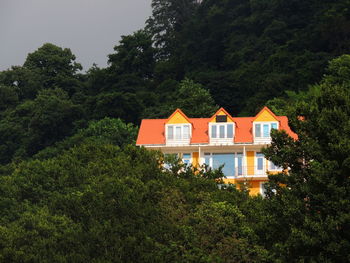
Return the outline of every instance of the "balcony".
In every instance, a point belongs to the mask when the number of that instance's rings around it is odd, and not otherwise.
[[[254,178],[267,178],[267,173],[277,173],[282,171],[284,169],[278,169],[270,170],[265,167],[262,168],[257,166],[242,166],[238,167],[236,166],[232,172],[232,168],[231,170],[225,169],[225,165],[222,171],[227,178],[235,179]]]

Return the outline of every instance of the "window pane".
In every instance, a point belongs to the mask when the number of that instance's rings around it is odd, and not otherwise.
[[[277,129],[277,123],[271,123],[271,129]]]
[[[183,156],[183,163],[187,165],[190,165],[191,156],[192,155],[188,153],[184,153]]]
[[[257,160],[257,170],[263,170],[263,162],[264,158],[262,153],[258,153],[256,154]]]
[[[167,136],[168,134],[168,139],[173,139],[174,138],[173,131],[173,127],[172,126],[168,126],[168,132]]]
[[[216,138],[217,136],[216,129],[216,125],[212,125],[211,132],[211,136],[212,138]]]
[[[227,138],[233,138],[233,124],[228,124],[227,127]]]
[[[208,153],[203,154],[205,155],[205,164],[209,166],[210,166],[210,154]]]
[[[189,125],[185,125],[184,127],[183,125],[183,138],[185,139],[189,139]]]
[[[263,137],[269,137],[270,135],[269,128],[269,124],[264,124],[263,127]]]
[[[239,176],[243,175],[243,155],[240,153],[238,153],[237,156],[237,166],[238,170],[237,172]]]
[[[225,126],[224,125],[220,125],[219,128],[219,132],[220,138],[225,138]]]
[[[175,138],[177,139],[181,139],[181,126],[176,126],[176,131],[175,136],[176,134]]]
[[[259,124],[255,124],[255,137],[261,137],[261,125]]]
[[[234,154],[229,153],[225,154],[227,153],[223,154],[214,154],[212,155],[213,165],[213,169],[218,169],[221,165],[225,165],[224,166],[222,170],[225,176],[234,176],[235,174],[235,163]]]

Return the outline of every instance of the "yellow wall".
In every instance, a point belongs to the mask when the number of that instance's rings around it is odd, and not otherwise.
[[[193,167],[198,167],[199,165],[199,152],[193,152],[192,155],[192,163]]]
[[[189,123],[183,115],[178,112],[177,111],[167,123],[168,124],[176,124],[185,123]]]
[[[254,175],[255,173],[254,164],[255,166],[255,155],[254,151],[248,151],[246,152],[247,162],[247,175]]]
[[[263,180],[256,180],[248,182],[250,183],[250,190],[249,194],[251,195],[255,195],[260,194],[260,183],[262,182],[266,182]]]
[[[254,121],[256,122],[260,122],[269,121],[269,122],[273,121],[277,121],[274,116],[272,116],[270,112],[265,109]]]
[[[266,180],[248,180],[247,182],[249,186],[249,195],[253,196],[256,195],[261,194],[260,189],[260,183],[262,182],[266,182]],[[242,183],[243,185],[244,181],[240,180],[240,181],[233,179],[224,179],[224,183],[228,184],[229,183],[234,184],[239,188]]]
[[[233,122],[230,118],[225,112],[221,110],[219,113],[214,116],[210,122],[215,123],[216,123],[216,119],[215,116],[218,115],[226,115],[227,117],[227,122]]]

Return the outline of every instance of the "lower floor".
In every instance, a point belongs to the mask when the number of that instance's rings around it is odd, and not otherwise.
[[[262,145],[232,145],[228,146],[205,146],[169,147],[161,147],[155,150],[160,150],[166,155],[175,155],[187,164],[192,164],[195,168],[205,164],[213,169],[221,168],[226,178],[224,179],[225,183],[230,183],[235,184],[238,186],[243,183],[247,184],[250,190],[250,195],[255,195],[259,194],[264,195],[265,190],[264,185],[268,179],[267,174],[268,172],[273,173],[281,171],[281,169],[265,158],[261,151]]]

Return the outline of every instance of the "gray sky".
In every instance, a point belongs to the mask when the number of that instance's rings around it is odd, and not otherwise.
[[[0,70],[6,69],[13,65],[22,65],[28,53],[33,52],[47,42],[66,48],[70,48],[77,58],[76,61],[81,63],[86,71],[95,63],[100,67],[105,67],[107,64],[107,55],[113,53],[113,47],[117,44],[120,39],[121,35],[128,35],[135,31],[144,27],[144,23],[151,13],[151,0],[0,0]]]

